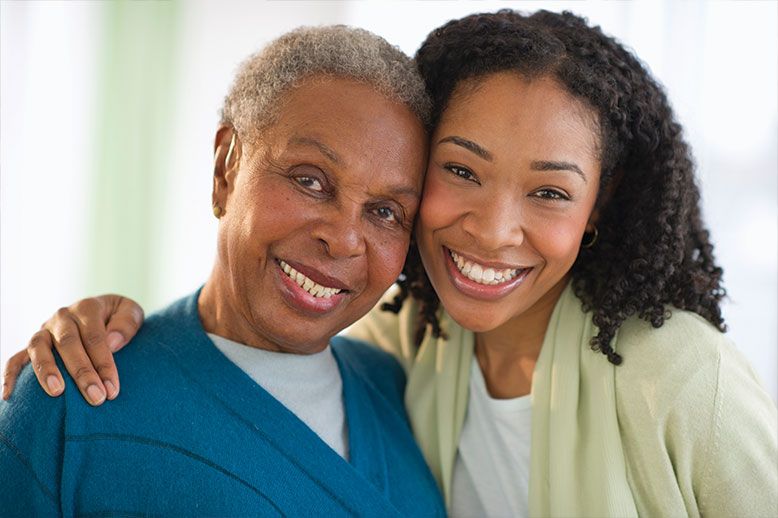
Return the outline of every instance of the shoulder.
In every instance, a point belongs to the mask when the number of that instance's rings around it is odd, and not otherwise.
[[[50,434],[60,431],[65,410],[64,397],[53,398],[48,396],[39,385],[31,365],[27,365],[21,372],[12,395],[8,401],[0,401],[0,438],[28,439],[35,434]],[[66,389],[78,391],[76,387],[66,383]],[[64,368],[58,361],[60,369]]]
[[[347,364],[363,380],[377,388],[380,393],[394,395],[402,399],[405,387],[406,377],[402,367],[394,356],[387,352],[379,349],[372,345],[351,337],[337,336],[331,341],[334,352],[340,361]]]
[[[149,412],[151,404],[168,403],[176,398],[183,398],[191,388],[191,382],[182,369],[183,362],[195,362],[191,357],[197,353],[198,336],[197,330],[192,328],[192,316],[186,311],[182,311],[182,305],[192,302],[191,295],[149,315],[137,333],[127,345],[113,356],[120,376],[121,392],[118,398],[101,406],[99,415],[110,415],[116,418],[120,414],[125,413],[130,416],[135,412]],[[83,401],[75,385],[72,390],[68,387],[69,396],[68,403],[70,411],[83,407],[84,411],[93,417],[98,415]]]
[[[395,285],[390,288],[375,307],[366,315],[347,330],[348,336],[376,346],[394,356],[407,371],[412,367],[416,352],[416,348],[413,342],[418,311],[418,304],[412,297],[408,297],[398,313],[382,309],[383,303],[392,303],[400,289]]]
[[[118,368],[127,370],[147,372],[150,367],[153,371],[161,363],[176,362],[176,350],[187,344],[195,344],[203,333],[197,311],[197,299],[199,291],[180,299],[148,316],[136,335],[124,348],[115,355]],[[123,383],[126,374],[121,372]]]
[[[750,365],[728,337],[699,316],[691,312],[673,309],[670,317],[659,329],[634,317],[625,322],[617,335],[617,350],[624,356],[623,364],[615,368],[615,377],[617,401],[621,423],[633,421],[647,427],[664,426],[667,433],[686,434],[687,438],[709,436],[713,427],[719,427],[756,405],[769,411],[774,406]],[[735,407],[741,410],[726,412],[722,409]]]
[[[722,357],[737,355],[733,345],[727,336],[698,315],[688,311],[672,309],[670,315],[661,327],[656,328],[644,320],[633,317],[624,322],[617,335],[616,346],[624,361],[616,370],[616,377],[638,381],[664,382],[676,387],[688,384],[690,375],[706,378],[711,384],[715,383]]]
[[[11,398],[7,401],[0,401],[0,486],[0,508],[18,515],[43,515],[55,513],[58,508],[60,475],[64,456],[64,444],[66,405],[64,396],[53,398],[48,396],[40,387],[30,365],[23,369]],[[66,390],[78,391],[72,384]]]
[[[763,515],[765,510],[774,506],[777,485],[774,460],[778,452],[775,405],[746,360],[727,336],[695,313],[674,309],[669,319],[658,329],[634,317],[625,323],[617,336],[617,350],[624,355],[624,363],[614,369],[619,426],[628,455],[636,466],[655,465],[664,454],[669,459],[666,464],[683,490],[695,495],[702,514],[708,509],[723,514]]]

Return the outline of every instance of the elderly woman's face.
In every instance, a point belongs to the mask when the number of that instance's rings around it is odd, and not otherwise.
[[[232,327],[241,329],[238,339],[248,331],[269,347],[290,352],[306,353],[321,350],[331,337],[368,312],[401,272],[419,202],[425,165],[426,139],[421,123],[407,107],[386,99],[369,86],[345,79],[316,78],[284,95],[278,120],[256,138],[244,137],[239,165],[216,181],[215,198],[224,209],[219,231],[219,269],[225,272],[221,281]]]

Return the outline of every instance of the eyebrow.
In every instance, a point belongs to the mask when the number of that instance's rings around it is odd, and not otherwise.
[[[563,161],[533,161],[530,165],[533,170],[540,171],[568,171],[576,173],[583,179],[585,183],[588,183],[586,176],[580,167],[574,163]]]
[[[390,195],[397,197],[401,197],[405,196],[413,198],[417,200],[421,198],[421,194],[418,189],[408,186],[393,186],[388,189]]]
[[[449,136],[438,141],[438,144],[447,143],[452,143],[466,149],[487,161],[493,161],[493,155],[479,144],[465,138],[457,136]]]
[[[335,151],[315,138],[305,137],[293,137],[289,140],[289,144],[294,144],[307,146],[316,148],[331,161],[337,164],[341,163],[341,159]]]

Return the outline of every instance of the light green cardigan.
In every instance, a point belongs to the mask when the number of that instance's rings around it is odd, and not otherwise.
[[[596,331],[589,314],[583,313],[580,302],[568,286],[554,309],[532,380],[532,435],[529,500],[531,516],[778,516],[778,439],[776,407],[732,342],[703,319],[687,311],[676,310],[659,330],[636,318],[624,322],[613,344],[625,361],[616,368],[601,354],[592,351],[587,344]],[[372,342],[396,355],[407,371],[406,407],[418,442],[450,506],[452,476],[459,437],[465,417],[474,341],[472,333],[458,326],[446,313],[441,318],[449,340],[426,338],[417,352],[412,342],[418,306],[409,299],[398,316],[377,308],[351,328],[348,335]]]

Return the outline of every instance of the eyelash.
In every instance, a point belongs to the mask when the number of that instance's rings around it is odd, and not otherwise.
[[[305,175],[297,176],[293,178],[295,182],[305,189],[312,191],[318,194],[321,194],[325,192],[324,186],[322,181],[316,177]],[[309,183],[317,182],[321,188],[315,190]]]
[[[377,207],[373,212],[381,218],[387,221],[394,222],[399,222],[400,218],[396,210],[385,206]],[[391,217],[387,218],[381,215],[381,211],[391,211]]]
[[[538,198],[546,200],[555,201],[569,201],[570,197],[562,191],[556,189],[548,188],[543,188],[534,192],[532,195]],[[546,193],[546,195],[541,195],[541,193]]]
[[[375,215],[382,224],[396,226],[408,230],[406,223],[407,219],[404,211],[402,207],[397,208],[392,206],[384,205],[380,205],[370,209],[370,212]],[[391,211],[391,216],[388,218],[381,215],[383,211]]]
[[[452,164],[447,164],[443,167],[457,177],[467,181],[473,182],[479,185],[481,185],[474,173],[468,169],[464,167]]]

